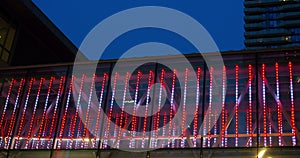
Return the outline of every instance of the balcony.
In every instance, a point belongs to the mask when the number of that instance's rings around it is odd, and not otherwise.
[[[281,27],[291,27],[300,26],[300,20],[287,20],[289,21],[284,21],[279,23],[278,26]]]
[[[262,21],[266,19],[266,16],[264,15],[252,15],[250,16],[245,16],[244,19],[245,21],[250,22]]]
[[[297,11],[300,10],[300,4],[288,4],[286,5],[285,5],[278,7],[279,12],[280,11],[295,10]]]
[[[245,41],[245,45],[248,46],[254,46],[267,45],[280,44],[278,45],[283,44],[287,44],[291,42],[291,37],[289,36],[284,36],[286,37],[282,37],[266,38],[250,39],[246,39]]]
[[[274,5],[279,5],[285,3],[283,4],[288,4],[292,3],[299,2],[298,0],[262,0],[264,1],[258,0],[260,1],[256,0],[245,0],[244,2],[244,6],[247,7],[263,6]]]
[[[262,29],[266,27],[266,22],[261,22],[259,23],[249,23],[244,25],[244,26],[246,30],[251,29]]]
[[[260,37],[269,37],[283,35],[289,35],[293,34],[289,31],[285,29],[275,29],[271,30],[267,30],[255,31],[247,32],[245,33],[245,37],[249,38]]]
[[[278,15],[278,19],[284,19],[295,18],[299,19],[300,15],[300,12],[289,12],[287,13],[282,13]]]
[[[245,8],[244,13],[245,11],[245,14],[249,15],[254,14],[258,14],[266,12],[268,10],[265,8]]]

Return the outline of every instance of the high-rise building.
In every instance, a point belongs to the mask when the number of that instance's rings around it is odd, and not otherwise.
[[[244,42],[246,49],[253,49],[274,48],[289,47],[300,46],[300,0],[245,0],[244,3],[245,8],[244,11],[245,15],[244,19],[245,23],[244,27],[245,29],[245,40]]]

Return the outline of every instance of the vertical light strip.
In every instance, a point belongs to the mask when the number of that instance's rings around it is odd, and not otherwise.
[[[162,137],[164,139],[166,135],[166,128],[167,118],[167,114],[168,113],[164,112],[163,124],[163,128]],[[163,148],[165,142],[165,140],[162,145]]]
[[[195,148],[197,144],[196,143],[198,132],[197,134],[198,126],[198,119],[199,109],[199,105],[200,89],[200,79],[201,69],[202,68],[198,67],[197,74],[197,82],[196,97],[196,102],[195,104],[196,108],[194,116],[194,122],[193,131],[194,137],[193,141],[193,145]]]
[[[134,102],[134,106],[133,113],[132,122],[131,133],[130,148],[135,148],[136,138],[135,140],[136,135],[137,125],[137,119],[136,112],[138,101],[138,94],[139,90],[140,78],[142,73],[139,71],[138,70],[136,85],[135,93]]]
[[[252,112],[252,82],[253,78],[252,75],[253,77],[252,69],[252,65],[249,64],[248,67],[248,87],[249,87],[248,91],[249,107],[249,135],[250,133],[249,142],[249,146],[252,147],[253,132],[252,115],[253,115]]]
[[[118,131],[117,131],[119,126],[120,118],[118,113],[116,113],[115,118],[115,124],[113,136],[113,140],[116,141],[117,139]],[[113,143],[115,143],[114,141]]]
[[[185,144],[185,138],[184,140],[185,132],[186,128],[185,130],[186,113],[186,101],[188,82],[187,84],[188,80],[188,72],[189,72],[188,68],[186,68],[185,73],[184,89],[184,94],[183,105],[182,118],[183,116],[181,127],[182,130],[181,135],[182,135],[181,140],[181,148],[184,148]]]
[[[107,147],[108,140],[109,138],[110,124],[112,116],[113,107],[114,103],[114,101],[116,90],[117,79],[119,74],[116,72],[114,76],[113,87],[111,99],[110,105],[109,114],[107,121],[107,126],[105,132],[103,144],[103,149],[106,149]]]
[[[158,131],[160,116],[160,112],[162,101],[162,90],[165,85],[164,84],[164,80],[165,70],[163,69],[161,70],[160,83],[159,96],[158,107],[157,116],[156,114],[154,118],[157,119],[153,122],[155,122],[154,126],[154,130],[153,134],[155,134],[154,136],[155,138],[153,144],[154,142],[153,146],[154,144],[154,148],[157,148],[158,135]]]
[[[124,111],[126,98],[127,88],[128,84],[127,84],[129,81],[129,75],[131,75],[127,72],[126,74],[124,88],[122,102],[121,110],[120,123],[120,127],[122,127],[123,118],[124,116]],[[119,148],[120,142],[121,134],[123,130],[119,130],[118,136],[117,139],[117,143],[116,147]]]
[[[267,132],[267,118],[266,114],[267,116],[266,105],[266,87],[265,89],[266,85],[265,70],[265,64],[262,64],[262,78],[263,82],[262,80],[263,96],[263,123],[264,121],[263,125],[264,139],[264,145],[266,148],[267,144],[267,136],[266,138]]]
[[[272,135],[271,137],[272,131],[272,123],[273,122],[269,121],[269,146],[272,147]],[[271,115],[272,117],[271,112],[271,108],[269,108],[268,112],[269,110],[269,120],[271,120]]]
[[[90,138],[86,138],[89,126],[89,120],[90,114],[89,116],[91,106],[92,96],[94,88],[95,78],[96,78],[96,74],[94,74],[93,73],[92,78],[90,89],[89,95],[87,108],[85,121],[84,126],[83,137],[82,135],[83,139],[83,140],[87,140]],[[86,148],[88,144],[88,141],[83,141],[84,145],[84,148]]]
[[[224,146],[227,147],[228,140],[228,136],[227,133],[228,135],[227,128],[225,128],[225,129],[225,133]],[[228,110],[225,110],[225,122],[228,122]]]
[[[148,81],[147,92],[146,101],[146,105],[145,105],[146,107],[144,116],[143,131],[142,146],[143,149],[145,146],[145,140],[147,128],[147,123],[148,111],[150,99],[150,93],[151,87],[153,83],[152,80],[153,80],[152,78],[153,72],[151,69],[149,72]]]
[[[19,87],[17,93],[16,99],[14,105],[14,107],[11,118],[12,120],[10,121],[9,128],[7,134],[8,137],[6,138],[8,139],[5,144],[4,148],[7,149],[8,149],[8,145],[10,144],[12,132],[13,126],[15,122],[16,118],[15,119],[16,115],[16,110],[18,106],[19,100],[21,93],[21,91],[25,82],[25,80],[23,77],[20,81]]]
[[[174,68],[173,72],[172,85],[171,95],[170,104],[170,110],[169,125],[169,131],[168,135],[169,133],[168,137],[169,135],[168,142],[168,147],[170,147],[171,140],[172,130],[172,123],[173,113],[174,99],[175,83],[176,75],[176,71]]]
[[[235,80],[235,147],[238,147],[238,141],[239,137],[238,139],[239,135],[238,136],[239,132],[238,134],[239,130],[239,127],[238,122],[239,124],[238,118],[239,120],[238,116],[239,118],[238,105],[239,107],[238,103],[239,104],[238,100],[239,98],[238,94],[239,90],[239,67],[237,64],[235,67],[235,75],[236,73]]]
[[[210,82],[209,87],[209,100],[208,115],[208,137],[207,146],[210,147],[211,143],[210,144],[211,134],[211,125],[212,109],[212,100],[213,94],[212,96],[213,80],[213,72],[214,70],[212,66],[210,69],[210,75],[209,79],[210,77],[209,82]],[[206,115],[205,117],[207,117]]]
[[[55,104],[53,115],[50,128],[48,141],[47,145],[47,149],[50,149],[51,147],[51,140],[53,137],[53,133],[55,128],[53,127],[55,127],[56,119],[57,111],[59,103],[60,97],[62,93],[63,89],[63,84],[65,80],[65,76],[61,76],[59,84],[59,86],[56,99]],[[46,132],[46,130],[43,131]],[[44,132],[43,135],[45,135]],[[46,127],[46,124],[45,125]]]
[[[107,75],[108,74],[104,73],[102,81],[101,88],[100,97],[98,106],[97,115],[95,127],[94,137],[94,141],[93,145],[95,145],[92,147],[96,147],[97,145],[97,140],[99,133],[98,134],[99,126],[100,122],[101,112],[103,101],[104,92],[105,86]]]
[[[13,77],[10,82],[7,94],[6,100],[4,106],[3,112],[1,116],[0,123],[0,127],[3,131],[3,133],[2,137],[0,141],[0,147],[2,146],[2,142],[5,136],[4,135],[4,130],[2,129],[5,129],[5,125],[3,128],[2,126],[6,112],[8,103],[9,103],[10,97],[11,92],[14,84],[15,83],[15,79]]]
[[[78,141],[80,141],[79,137],[80,138],[81,137],[82,139],[81,135],[82,137],[82,131],[81,133],[82,129],[83,123],[81,118],[79,118],[79,121],[77,129],[77,133],[75,141],[75,149],[79,149],[78,145],[79,146],[80,145]],[[83,144],[79,147],[82,149],[83,148]],[[75,136],[76,135],[72,136],[75,137]],[[84,141],[83,138],[82,141]],[[75,125],[76,127],[76,124]]]
[[[16,145],[15,143],[15,148],[18,148],[20,137],[23,126],[25,120],[25,116],[27,108],[27,106],[29,99],[33,83],[35,80],[35,78],[31,78],[28,89],[25,102],[24,107],[22,113],[20,124],[18,131]]]
[[[29,140],[31,136],[31,133],[34,131],[32,131],[34,120],[36,113],[37,106],[39,101],[39,98],[41,90],[43,83],[43,81],[46,79],[42,77],[40,80],[40,81],[38,89],[38,93],[37,93],[35,102],[33,111],[32,116],[30,122],[29,128],[26,141],[25,145],[25,149],[27,149],[29,144]]]
[[[280,89],[279,84],[279,66],[278,62],[275,63],[276,75],[276,100],[277,104],[278,120],[278,140],[279,146],[282,146],[282,112],[280,102],[280,94],[279,87]]]
[[[226,124],[225,117],[225,106],[226,90],[226,68],[227,67],[223,66],[222,77],[222,109],[221,114],[222,112],[221,116],[222,114],[221,126],[222,130],[221,131],[221,147],[224,147],[225,146],[224,142],[225,134],[226,125],[225,122]]]
[[[84,85],[84,81],[86,77],[86,75],[84,74],[82,74],[82,78],[81,79],[79,92],[76,104],[76,110],[75,112],[73,124],[71,132],[72,133],[71,136],[71,141],[69,145],[69,149],[73,148],[72,147],[73,142],[75,135],[75,129],[77,122],[78,115],[79,111],[81,98],[83,86]],[[81,118],[80,120],[79,118],[79,122],[78,129],[79,127]],[[76,142],[77,144],[77,141]]]
[[[63,135],[64,130],[66,122],[68,109],[70,101],[73,85],[74,79],[75,81],[75,77],[73,74],[72,77],[70,81],[69,89],[67,98],[66,103],[65,109],[64,110],[64,114],[62,120],[62,122],[59,134],[59,139],[57,147],[59,149],[61,148]],[[72,124],[73,123],[70,123],[70,127]],[[71,130],[68,131],[71,132]]]
[[[294,98],[293,83],[293,76],[292,63],[291,61],[288,63],[289,67],[289,73],[290,85],[290,89],[291,105],[291,115],[292,131],[292,145],[295,146],[296,146],[296,132],[295,117],[295,111]]]
[[[51,92],[53,80],[55,80],[55,77],[51,77],[49,83],[47,93],[45,102],[42,116],[41,121],[41,122],[38,133],[38,144],[36,146],[36,150],[37,148],[38,150],[41,143],[41,139],[40,141],[42,134],[43,128],[46,115],[47,108],[50,94]],[[45,125],[46,127],[46,124]]]
[[[246,133],[249,137],[249,109],[246,109]],[[246,144],[247,147],[249,147],[249,140]]]

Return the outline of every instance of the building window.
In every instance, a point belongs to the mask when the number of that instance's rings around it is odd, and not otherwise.
[[[14,26],[10,23],[5,20],[4,18],[0,17],[0,60],[3,62],[8,63],[11,56],[12,45],[13,45],[14,40],[16,32],[16,30]]]

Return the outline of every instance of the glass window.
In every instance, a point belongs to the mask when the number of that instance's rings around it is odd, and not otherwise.
[[[3,62],[8,63],[11,56],[11,49],[12,51],[13,42],[15,37],[16,31],[15,27],[14,27],[8,22],[4,19],[5,18],[0,17],[0,60],[5,61]]]

